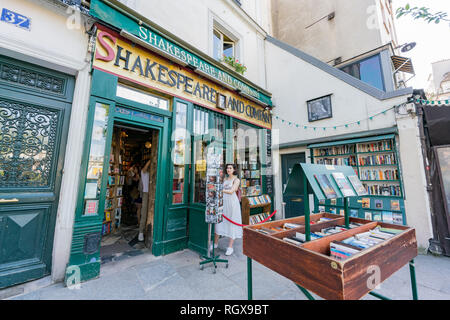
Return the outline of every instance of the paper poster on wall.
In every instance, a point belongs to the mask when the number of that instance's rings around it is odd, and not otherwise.
[[[91,183],[86,183],[85,194],[85,199],[96,199],[97,197],[97,182],[89,182]]]
[[[85,206],[85,211],[84,215],[93,215],[98,213],[98,206],[99,200],[87,200]]]

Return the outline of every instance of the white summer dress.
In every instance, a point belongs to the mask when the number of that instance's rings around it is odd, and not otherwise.
[[[242,225],[241,209],[240,204],[236,192],[230,194],[223,192],[223,213],[226,217],[235,222]],[[233,224],[224,218],[221,223],[215,225],[215,232],[216,234],[234,239],[238,238],[242,238],[243,231],[242,227]],[[231,190],[234,180],[224,180],[223,187],[224,190]]]

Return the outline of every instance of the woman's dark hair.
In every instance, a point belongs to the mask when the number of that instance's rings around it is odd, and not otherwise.
[[[232,163],[228,163],[230,164],[226,164],[225,167],[225,174],[227,174],[227,170],[228,166],[232,166],[233,168],[233,175],[237,175],[237,170],[236,172],[237,168],[236,170],[236,165]]]

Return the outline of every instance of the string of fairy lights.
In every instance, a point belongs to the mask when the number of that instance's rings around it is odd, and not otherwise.
[[[303,125],[296,123],[295,122],[286,120],[282,118],[277,115],[274,115],[274,118],[284,124],[298,128],[302,128],[306,130],[311,129],[315,131],[317,130],[321,130],[325,131],[330,129],[335,130],[342,127],[347,128],[353,125],[361,125],[362,122],[366,121],[370,121],[377,117],[384,115],[389,111],[396,108],[396,106],[394,106],[377,113],[372,115],[367,118],[347,123],[338,125],[326,126],[317,126]]]
[[[315,131],[320,130],[326,131],[327,130],[336,130],[339,128],[348,128],[353,125],[361,125],[362,122],[374,120],[374,118],[387,114],[387,112],[401,106],[394,106],[372,115],[367,118],[347,123],[343,124],[328,126],[314,126],[302,124],[299,124],[295,122],[284,119],[277,115],[274,115],[273,118],[283,124],[285,124],[291,127],[301,128],[305,130],[311,129]],[[434,100],[414,99],[416,104],[432,106],[450,106],[450,100]]]

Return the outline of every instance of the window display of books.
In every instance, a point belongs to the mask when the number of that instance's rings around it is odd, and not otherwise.
[[[330,242],[330,256],[338,260],[342,260],[346,259],[355,254],[363,250],[383,242],[389,239],[402,232],[401,230],[389,228],[383,228],[378,226],[371,230],[362,233],[356,234],[348,238],[341,241],[334,241]]]

